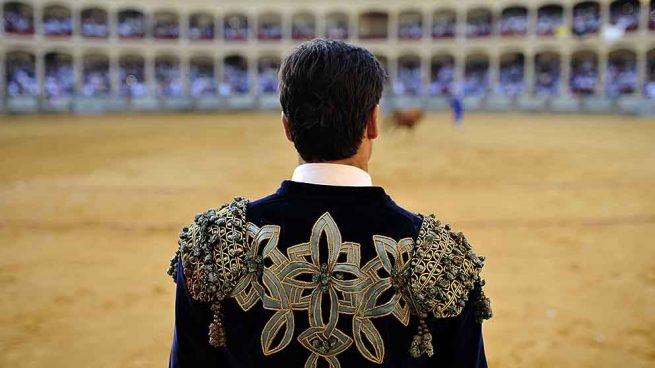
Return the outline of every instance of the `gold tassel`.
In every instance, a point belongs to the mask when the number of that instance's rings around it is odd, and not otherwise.
[[[211,307],[213,314],[213,319],[209,327],[209,342],[211,346],[216,347],[224,347],[226,344],[226,337],[224,328],[222,323],[221,316],[221,311],[222,305],[219,303],[214,303]]]

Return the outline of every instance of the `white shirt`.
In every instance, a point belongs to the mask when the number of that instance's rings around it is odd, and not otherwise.
[[[291,180],[295,182],[324,185],[360,187],[372,186],[372,180],[370,175],[365,171],[353,166],[340,164],[322,163],[306,163],[296,167],[293,173]]]

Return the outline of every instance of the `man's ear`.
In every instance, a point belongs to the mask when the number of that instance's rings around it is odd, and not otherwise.
[[[293,139],[288,125],[288,121],[285,115],[284,116],[284,112],[282,112],[281,115],[281,119],[285,134],[288,140],[293,143]]]
[[[371,140],[376,139],[379,134],[379,130],[378,119],[380,107],[378,103],[372,110],[369,116],[366,128],[366,137]]]

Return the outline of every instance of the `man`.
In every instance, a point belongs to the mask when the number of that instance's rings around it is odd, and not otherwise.
[[[168,271],[177,283],[175,331],[170,359],[170,367],[424,367],[486,367],[480,321],[491,316],[488,299],[483,295],[480,273],[484,259],[475,255],[463,235],[452,231],[433,217],[412,214],[396,205],[381,187],[372,186],[367,170],[374,140],[378,135],[378,117],[385,72],[373,55],[365,49],[340,42],[319,39],[303,43],[287,57],[280,71],[280,95],[284,131],[297,150],[300,164],[275,193],[254,203],[240,197],[221,207],[197,215],[194,222],[180,232],[179,248]]]

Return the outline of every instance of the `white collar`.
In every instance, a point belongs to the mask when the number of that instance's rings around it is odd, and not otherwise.
[[[372,186],[372,180],[370,175],[365,171],[356,167],[348,165],[327,163],[306,163],[296,167],[293,173],[292,181],[312,184],[359,187]]]

